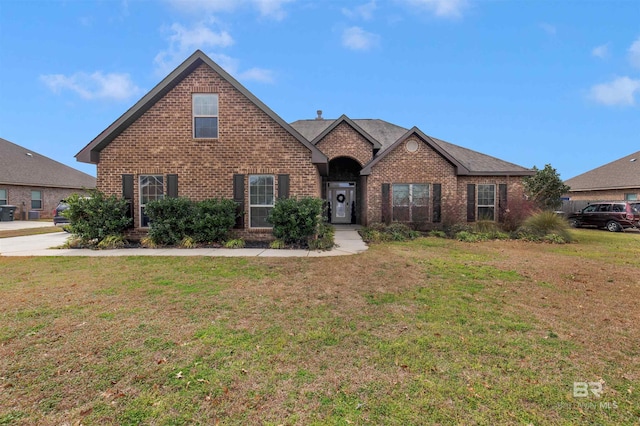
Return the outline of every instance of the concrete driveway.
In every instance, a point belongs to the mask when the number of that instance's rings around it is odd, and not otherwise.
[[[351,255],[363,252],[368,248],[358,233],[355,227],[336,227],[335,238],[336,247],[328,251],[292,250],[258,249],[251,248],[239,249],[211,248],[184,249],[178,248],[160,248],[156,249],[140,248],[105,250],[73,249],[53,249],[64,244],[69,236],[66,232],[7,238],[0,238],[0,256],[81,256],[100,257],[123,256],[201,256],[224,257],[317,257]]]

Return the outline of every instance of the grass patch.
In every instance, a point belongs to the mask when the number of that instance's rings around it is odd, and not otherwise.
[[[574,243],[563,246],[516,241],[493,241],[470,244],[443,238],[420,238],[412,241],[377,244],[359,256],[331,258],[152,258],[148,257],[58,258],[0,258],[4,278],[0,284],[0,424],[296,424],[632,424],[640,418],[638,356],[640,292],[637,235],[577,230]],[[602,398],[573,398],[573,382],[604,381]]]
[[[63,228],[56,226],[52,226],[50,227],[45,227],[33,228],[10,230],[0,230],[0,238],[7,238],[25,236],[46,234],[50,233],[63,232]]]

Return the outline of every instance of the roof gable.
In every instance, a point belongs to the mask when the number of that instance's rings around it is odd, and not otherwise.
[[[574,177],[565,181],[566,185],[570,186],[570,192],[581,191],[633,188],[640,188],[640,151],[638,151],[614,161],[601,166]]]
[[[23,185],[74,189],[95,188],[96,184],[96,178],[21,146],[0,138],[0,184]]]
[[[379,142],[352,120],[344,114],[334,121],[312,140],[311,141],[312,145],[317,145],[322,139],[342,123],[345,123],[354,129],[358,133],[366,139],[372,146],[374,150],[379,150],[382,146]]]
[[[391,152],[410,137],[415,135],[441,156],[454,166],[458,175],[463,174],[469,174],[469,171],[459,162],[447,152],[444,150],[428,136],[421,131],[421,130],[414,126],[413,128],[409,130],[391,145],[369,162],[361,171],[361,175],[368,175],[372,173],[372,168],[383,159]]]
[[[325,155],[290,125],[280,117],[224,70],[201,51],[197,50],[148,93],[87,145],[75,156],[78,161],[97,164],[99,160],[100,151],[147,111],[200,65],[205,64],[230,84],[302,144],[312,152],[312,163],[325,165],[328,161]]]

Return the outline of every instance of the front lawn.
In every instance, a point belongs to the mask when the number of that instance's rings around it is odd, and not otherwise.
[[[576,244],[557,245],[510,241],[470,243],[434,238],[375,245],[362,255],[318,258],[109,258],[0,258],[0,424],[159,424],[286,424],[633,424],[640,421],[640,327],[640,234],[575,230]]]

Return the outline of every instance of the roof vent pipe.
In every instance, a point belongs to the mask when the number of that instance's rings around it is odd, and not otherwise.
[[[317,115],[316,120],[323,120],[322,114],[322,110],[317,110]]]

